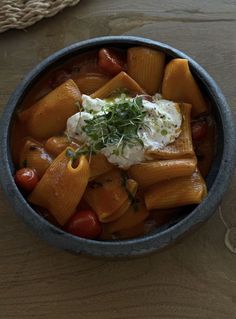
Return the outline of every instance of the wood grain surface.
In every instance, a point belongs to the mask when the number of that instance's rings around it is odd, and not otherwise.
[[[75,318],[144,319],[161,318],[170,319],[236,319],[236,256],[233,252],[236,246],[236,178],[235,178],[221,205],[214,215],[204,226],[175,246],[167,250],[143,258],[118,260],[96,259],[83,256],[76,256],[56,249],[39,239],[12,212],[1,193],[0,206],[0,319],[25,319],[31,318],[70,319]],[[167,43],[185,51],[206,68],[219,84],[236,115],[236,95],[235,90],[236,68],[236,0],[189,1],[121,0],[82,0],[76,8],[67,9],[53,18],[45,19],[24,31],[11,30],[0,35],[0,106],[2,110],[9,96],[17,84],[32,67],[53,52],[71,43],[96,36],[125,34],[144,36]],[[225,246],[225,236],[227,228],[231,229],[228,235],[230,242]]]

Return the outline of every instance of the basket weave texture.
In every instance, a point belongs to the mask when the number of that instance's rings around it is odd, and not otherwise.
[[[45,17],[49,17],[54,15],[66,7],[75,5],[81,0],[0,0],[0,32],[2,32],[12,28],[22,29],[27,27],[31,25]]]

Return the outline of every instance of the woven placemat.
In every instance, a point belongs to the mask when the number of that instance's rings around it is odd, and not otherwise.
[[[54,15],[66,7],[75,5],[81,0],[0,0],[0,32],[2,32],[12,28],[22,29],[27,27],[31,25],[45,17],[49,17]]]

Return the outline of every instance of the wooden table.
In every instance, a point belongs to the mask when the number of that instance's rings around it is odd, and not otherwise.
[[[14,214],[1,193],[0,212],[0,318],[22,319],[31,318],[70,319],[74,318],[145,319],[159,318],[171,319],[175,318],[214,319],[236,319],[236,257],[226,246],[224,240],[227,227],[236,227],[236,177],[221,206],[206,224],[179,244],[163,252],[137,259],[115,261],[77,256],[55,249],[36,237]],[[119,0],[82,0],[78,6],[68,9],[52,18],[46,19],[23,31],[12,30],[0,35],[0,104],[2,109],[11,93],[17,84],[32,67],[53,52],[71,43],[96,36],[125,34],[144,36],[167,43],[183,50],[197,60],[218,82],[234,112],[236,112],[235,80],[236,76],[236,4],[234,0],[191,1]],[[236,232],[232,230],[231,244],[236,246]]]

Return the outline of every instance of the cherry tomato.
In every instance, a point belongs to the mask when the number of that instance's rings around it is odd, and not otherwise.
[[[204,139],[207,133],[208,125],[206,121],[200,121],[196,122],[193,122],[191,126],[192,134],[192,136],[193,140],[198,141],[200,141]]]
[[[96,213],[91,210],[83,210],[74,214],[67,224],[66,229],[68,232],[80,237],[91,239],[93,239],[99,236],[102,230],[102,229],[101,225],[97,217]]]
[[[22,189],[27,192],[31,192],[35,187],[37,185],[38,181],[39,180],[36,172],[35,171],[35,170],[28,168],[23,168],[19,170],[18,170],[15,175],[15,181],[18,186]]]
[[[99,50],[99,54],[98,63],[99,67],[104,70],[104,71],[110,75],[115,75],[122,71],[124,68],[124,64],[125,64],[121,57],[110,49],[106,49],[104,48]]]

